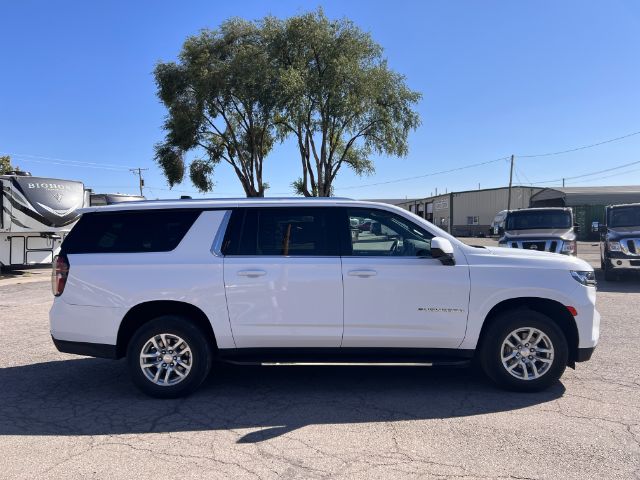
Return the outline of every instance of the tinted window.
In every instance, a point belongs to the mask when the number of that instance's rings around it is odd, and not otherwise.
[[[143,252],[160,252],[173,250],[180,242],[199,215],[199,211],[177,209],[175,210],[148,210],[117,212],[93,212],[84,214],[65,239],[62,246],[62,252],[71,254],[84,253],[120,253]]]
[[[358,209],[347,209],[348,225],[350,233],[350,239],[345,249],[344,255],[357,256],[390,256],[421,257],[430,256],[430,245],[433,235],[401,216],[382,210]]]
[[[506,222],[506,230],[546,229],[557,228],[572,228],[570,213],[565,211],[517,211],[509,213]]]
[[[248,208],[235,210],[232,215],[222,249],[223,254],[228,255],[273,256],[338,256],[338,242],[332,220],[332,209],[312,208]]]

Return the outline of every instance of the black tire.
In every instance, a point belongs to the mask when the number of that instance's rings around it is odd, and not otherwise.
[[[618,274],[614,272],[613,268],[610,265],[610,261],[606,259],[604,259],[602,263],[603,263],[603,267],[604,277],[606,281],[614,281],[618,280]]]
[[[210,371],[213,359],[213,347],[209,338],[203,331],[187,318],[175,315],[164,315],[142,325],[134,334],[129,344],[127,354],[127,362],[133,383],[146,394],[158,398],[175,398],[188,395],[197,389],[207,377]],[[168,341],[170,348],[173,336],[181,338],[189,347],[190,353],[185,355],[184,361],[190,364],[190,369],[183,379],[178,380],[177,374],[171,374],[178,383],[164,385],[155,383],[145,375],[144,371],[157,372],[161,368],[143,369],[140,364],[141,360],[140,356],[143,349],[151,339],[161,334],[169,334]],[[176,364],[175,369],[181,368],[183,373],[185,370]],[[160,376],[164,376],[161,371]],[[157,345],[162,346],[161,342]]]
[[[479,359],[483,370],[488,377],[499,386],[511,390],[526,392],[533,392],[543,390],[556,383],[562,375],[567,365],[568,357],[568,344],[563,332],[555,322],[545,315],[525,308],[510,310],[499,315],[484,334],[479,353]],[[553,345],[553,358],[549,367],[541,367],[546,369],[538,378],[528,379],[516,378],[515,373],[526,371],[531,376],[533,371],[530,365],[523,367],[519,366],[512,375],[503,364],[501,358],[503,343],[509,334],[515,330],[528,327],[534,328],[545,334]],[[536,364],[540,367],[542,363]]]

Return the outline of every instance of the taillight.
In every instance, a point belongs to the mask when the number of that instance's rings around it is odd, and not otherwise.
[[[55,296],[59,296],[63,293],[66,283],[69,271],[69,263],[66,255],[59,255],[55,257],[53,264],[52,277],[52,291]]]

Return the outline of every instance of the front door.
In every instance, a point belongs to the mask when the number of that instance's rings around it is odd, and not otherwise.
[[[256,207],[234,210],[223,245],[225,287],[230,323],[237,348],[285,348],[340,347],[343,328],[343,294],[340,258],[338,254],[338,242],[333,221],[334,209],[297,207],[285,208]]]
[[[343,248],[342,265],[344,284],[344,322],[343,347],[438,348],[456,348],[464,338],[467,320],[469,296],[469,270],[462,256],[458,254],[456,265],[445,265],[430,256],[430,241],[433,235],[402,216],[384,210],[356,208],[345,210],[341,223],[343,231]]]

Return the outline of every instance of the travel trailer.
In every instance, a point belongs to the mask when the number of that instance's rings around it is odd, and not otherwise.
[[[89,206],[89,191],[84,189],[83,182],[49,178],[35,177],[26,172],[10,172],[0,177],[0,268],[18,267],[51,263],[60,246],[62,241],[78,218],[77,209]]]
[[[103,206],[110,205],[118,203],[136,201],[143,201],[147,199],[144,196],[115,193],[90,193],[90,206]]]

